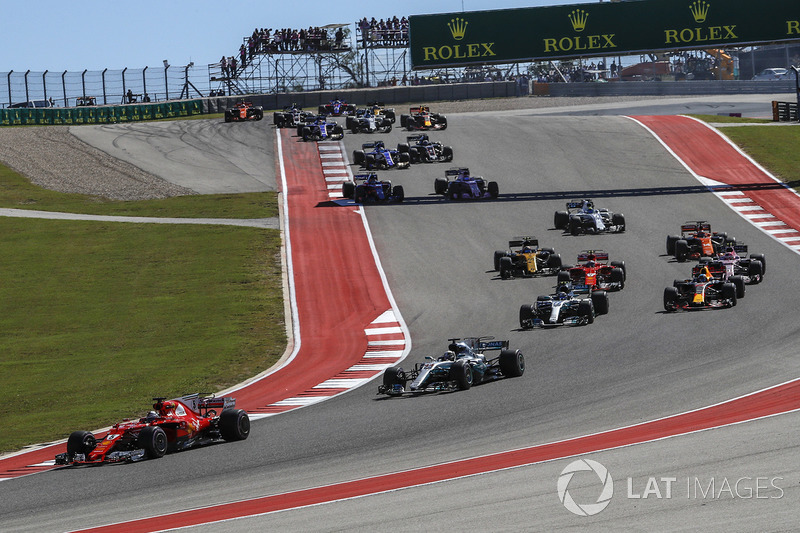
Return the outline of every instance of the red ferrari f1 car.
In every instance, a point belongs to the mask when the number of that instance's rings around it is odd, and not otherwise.
[[[154,398],[153,410],[146,417],[135,420],[126,420],[111,427],[107,434],[99,440],[89,431],[75,431],[68,437],[66,453],[55,455],[55,465],[72,465],[133,462],[148,458],[161,458],[168,452],[178,451],[222,440],[227,441],[245,440],[250,434],[250,421],[246,411],[235,408],[235,399],[228,397],[204,397],[199,394],[193,394],[174,399]]]

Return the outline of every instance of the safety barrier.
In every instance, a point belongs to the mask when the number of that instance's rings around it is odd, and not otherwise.
[[[780,122],[797,122],[800,118],[798,115],[798,104],[795,102],[786,102],[772,101],[773,117],[773,121]]]
[[[66,108],[26,108],[0,109],[0,125],[6,126],[17,125],[68,125],[116,123],[142,121],[178,117],[186,117],[204,113],[203,101],[198,99],[148,104],[133,104],[113,106],[97,106]]]

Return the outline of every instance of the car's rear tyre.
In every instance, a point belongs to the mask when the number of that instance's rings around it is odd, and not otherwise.
[[[535,316],[535,312],[533,306],[529,304],[525,304],[520,307],[519,316],[519,320],[520,328],[524,329],[532,327]]]
[[[523,375],[525,368],[525,362],[523,354],[518,350],[502,350],[499,357],[499,364],[502,374],[507,377],[519,377]]]
[[[766,263],[765,254],[752,254],[749,256],[751,260],[757,260],[761,262],[762,268],[761,274],[764,275],[766,271]]]
[[[90,453],[96,446],[96,439],[92,433],[88,431],[75,431],[70,434],[67,443],[67,455],[73,455],[77,453],[86,454]]]
[[[364,163],[365,159],[365,154],[363,150],[354,150],[353,153],[353,163],[358,165],[362,165]]]
[[[455,381],[458,389],[461,390],[468,390],[473,384],[474,379],[471,367],[467,361],[463,360],[457,360],[450,368],[450,380]]]
[[[248,438],[250,431],[250,421],[249,417],[245,411],[241,409],[226,409],[221,412],[219,424],[220,432],[223,439],[227,441],[233,441],[244,440]]]
[[[365,154],[364,159],[364,167],[368,170],[375,168],[376,164],[376,160],[374,155],[370,154]]]
[[[442,150],[442,155],[445,161],[447,162],[451,162],[454,158],[454,152],[452,147],[448,146],[444,146]]]
[[[608,313],[609,309],[609,300],[607,292],[602,290],[592,292],[591,298],[594,308],[596,315],[604,315]]]
[[[496,181],[490,181],[487,186],[487,190],[491,198],[497,198],[499,195],[499,187]]]
[[[354,196],[356,186],[355,182],[347,181],[343,183],[342,188],[343,197],[351,200]]]
[[[618,283],[620,290],[624,288],[625,282],[625,278],[624,271],[618,267],[614,267],[611,271],[610,277],[612,283]]]
[[[563,270],[558,272],[557,277],[557,284],[568,283],[571,281],[571,277],[570,272]]]
[[[410,152],[410,147],[408,143],[398,143],[397,148],[398,152],[405,153]]]
[[[761,261],[754,259],[750,259],[747,270],[751,283],[758,283],[762,280],[763,276],[763,264]]]
[[[626,230],[626,224],[624,214],[620,213],[612,213],[612,225],[617,227],[617,231],[621,231],[621,232]]]
[[[160,426],[146,426],[140,430],[137,439],[138,446],[144,450],[147,458],[154,459],[160,458],[165,455],[168,445],[168,440],[165,432]]]
[[[551,254],[548,258],[547,263],[548,268],[562,268],[562,259],[560,254],[551,253]]]
[[[627,275],[625,263],[624,261],[612,261],[610,264],[612,267],[619,268],[623,271],[623,279],[626,280]]]
[[[393,200],[399,203],[403,202],[405,197],[404,194],[404,190],[403,186],[399,185],[393,187],[392,192]]]

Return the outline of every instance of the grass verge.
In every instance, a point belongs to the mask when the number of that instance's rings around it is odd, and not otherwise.
[[[28,444],[63,438],[75,429],[95,429],[149,409],[150,397],[217,391],[266,369],[280,357],[286,345],[283,309],[279,231],[225,226],[133,224],[0,218],[0,271],[4,272],[0,292],[0,387],[6,404],[0,414],[0,451],[11,451]]]

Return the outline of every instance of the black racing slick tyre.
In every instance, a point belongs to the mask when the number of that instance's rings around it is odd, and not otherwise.
[[[568,283],[571,281],[571,277],[569,271],[563,270],[562,270],[558,272],[557,277],[557,284],[560,285],[563,283]]]
[[[626,224],[624,214],[618,213],[612,213],[612,225],[616,227],[618,232],[624,232],[626,228]]]
[[[582,223],[580,218],[576,216],[569,216],[569,230],[572,235],[576,236],[580,234],[582,229]]]
[[[499,364],[502,374],[507,377],[519,377],[523,375],[525,368],[525,363],[523,354],[518,350],[502,350],[499,357]]]
[[[743,277],[738,275],[730,277],[729,281],[735,286],[737,299],[742,299],[745,295],[745,282]]]
[[[353,153],[353,163],[357,165],[363,165],[365,161],[365,154],[364,150],[354,150]]]
[[[498,198],[499,194],[499,187],[496,181],[490,181],[489,183],[488,181],[487,189],[489,194],[491,198]]]
[[[620,290],[624,288],[625,282],[625,275],[623,270],[618,267],[614,267],[611,271],[610,276],[611,282],[619,285]]]
[[[92,433],[88,431],[76,431],[71,433],[67,442],[67,454],[73,457],[75,453],[87,454],[93,450],[96,446],[96,439]]]
[[[403,202],[405,197],[404,194],[404,189],[402,185],[398,185],[393,187],[392,192],[392,196],[394,201],[399,203]]]
[[[689,249],[688,242],[683,239],[679,239],[675,244],[675,257],[678,262],[685,262],[689,254]]]
[[[668,235],[666,239],[666,254],[670,256],[675,256],[675,244],[681,237],[674,235]]]
[[[569,216],[568,212],[564,211],[556,211],[554,215],[554,228],[563,230],[568,228],[569,222]]]
[[[593,304],[596,315],[604,315],[608,313],[609,309],[609,300],[607,292],[602,290],[598,290],[591,294],[591,300]]]
[[[499,270],[501,279],[505,280],[513,278],[513,270],[514,268],[512,259],[509,257],[502,257],[499,261]]]
[[[494,271],[499,271],[500,269],[500,262],[501,258],[506,257],[508,252],[499,250],[494,252],[493,264],[494,266]]]
[[[473,384],[473,379],[474,379],[471,367],[467,361],[463,360],[457,360],[450,368],[450,372],[449,376],[451,381],[455,381],[459,390],[468,390]]]
[[[250,421],[249,417],[245,411],[241,409],[224,409],[220,416],[219,425],[220,433],[223,439],[227,441],[233,441],[244,440],[248,438],[250,431]]]
[[[343,197],[347,199],[351,199],[354,197],[355,189],[355,182],[349,181],[345,181],[342,186],[342,191]]]
[[[766,273],[766,263],[765,254],[752,254],[748,257],[752,260],[757,260],[761,262],[762,266],[761,272],[762,276]]]
[[[138,446],[144,450],[147,457],[151,459],[161,458],[166,454],[168,443],[167,435],[161,427],[157,426],[146,426],[140,430],[137,440]]]
[[[578,316],[585,318],[588,324],[593,324],[595,316],[595,311],[591,300],[584,300],[579,302],[577,312]]]
[[[446,195],[448,188],[448,180],[445,178],[436,178],[434,182],[434,188],[435,194],[442,195]]]
[[[763,278],[763,264],[760,260],[754,259],[750,259],[747,270],[749,279],[750,277],[751,283],[760,283]]]
[[[450,162],[453,161],[454,157],[454,152],[452,147],[448,146],[444,146],[442,152],[442,156],[446,162]]]
[[[731,308],[737,305],[737,299],[736,288],[733,283],[724,283],[721,291],[723,299],[729,300]]]
[[[676,311],[678,306],[679,294],[677,287],[668,287],[664,289],[663,304],[665,311],[670,312]]]
[[[626,269],[625,262],[623,261],[611,261],[610,265],[613,267],[620,268],[623,272],[623,279],[627,280],[626,279],[627,274]]]
[[[533,327],[533,321],[535,317],[535,313],[532,305],[528,304],[525,304],[520,307],[519,316],[519,323],[521,329],[525,329]]]
[[[394,366],[386,369],[383,376],[383,384],[386,389],[391,390],[393,389],[394,385],[398,384],[404,387],[406,380],[406,376],[404,370],[398,366]]]

